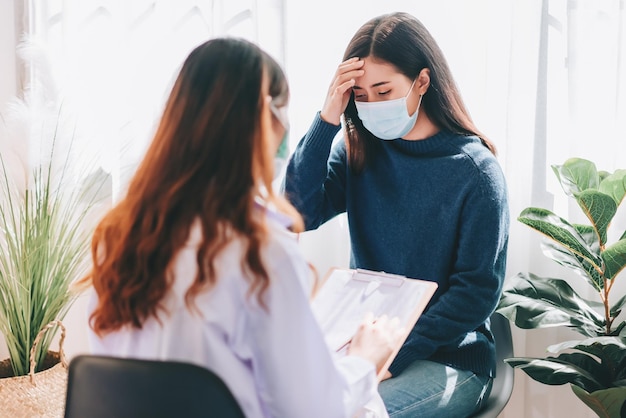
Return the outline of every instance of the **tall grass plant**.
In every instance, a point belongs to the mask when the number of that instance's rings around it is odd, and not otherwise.
[[[86,262],[90,247],[90,218],[104,184],[101,178],[97,180],[89,180],[81,185],[72,179],[70,152],[60,158],[57,154],[59,123],[58,119],[51,140],[51,151],[41,164],[35,166],[24,187],[11,174],[9,161],[0,154],[0,331],[4,336],[15,377],[29,373],[29,352],[39,330],[54,320],[62,320],[77,296],[71,289],[71,283],[85,272]],[[47,334],[37,348],[36,361],[38,366],[42,364],[56,330]],[[62,161],[60,170],[55,170],[53,161]]]

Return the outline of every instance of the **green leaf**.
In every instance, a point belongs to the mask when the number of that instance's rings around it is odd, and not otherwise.
[[[614,199],[610,196],[595,190],[586,190],[582,192],[574,195],[579,205],[587,217],[591,222],[597,232],[601,245],[604,246],[607,241],[607,229],[617,210],[617,205]]]
[[[616,317],[626,303],[626,295],[625,293],[618,301],[614,303],[610,310],[610,312],[611,316]]]
[[[625,416],[626,410],[626,387],[617,387],[600,390],[589,393],[589,392],[573,384],[571,387],[575,395],[580,399],[601,418],[620,418]]]
[[[574,328],[583,335],[593,337],[604,334],[605,319],[599,314],[563,280],[552,278],[542,278],[531,273],[519,273],[515,276],[510,277],[505,281],[502,294],[498,305],[497,310],[520,328],[528,329],[564,326]]]
[[[626,339],[626,321],[623,321],[616,326],[615,327],[615,323],[613,323],[613,327],[614,327],[611,331],[610,337],[611,336],[620,336],[621,338]],[[612,315],[615,317],[619,314],[615,314],[617,315]],[[626,370],[626,364],[625,366],[625,372]]]
[[[589,346],[596,342],[606,338],[618,338],[616,337],[601,336],[599,337],[593,337],[587,338],[583,340],[572,340],[566,341],[551,345],[546,350],[551,353],[557,353],[564,350],[570,350],[580,345]]]
[[[599,191],[608,195],[612,197],[616,203],[618,207],[626,194],[626,169],[620,169],[611,174],[603,179],[599,185]]]
[[[593,373],[597,380],[603,381],[606,387],[616,386],[618,381],[626,378],[626,369],[624,365],[626,362],[626,340],[616,336],[606,336],[602,337],[591,338],[581,341],[570,341],[553,345],[547,348],[549,352],[554,353],[564,350],[578,350],[592,355],[600,361],[601,369]],[[578,364],[574,358],[571,362],[591,372],[592,368],[587,368],[584,363]]]
[[[589,225],[576,224],[572,224],[581,237],[583,238],[585,242],[589,247],[592,253],[596,254],[600,254],[600,242],[596,230],[593,226]]]
[[[610,280],[611,280],[621,272],[626,266],[626,239],[622,239],[606,248],[601,254],[605,267],[605,277]]]
[[[562,265],[571,269],[577,273],[599,292],[604,288],[604,284],[603,275],[586,259],[570,251],[561,245],[551,240],[546,239],[541,244],[544,255]],[[597,236],[594,229],[593,235]],[[598,254],[599,252],[599,243],[598,245]]]
[[[566,349],[578,349],[595,355],[603,359],[605,358],[605,352],[615,354],[615,350],[623,352],[617,353],[618,357],[614,360],[619,361],[626,357],[626,343],[625,338],[617,336],[601,336],[599,337],[593,337],[581,341],[577,340],[564,342],[556,345],[551,346],[547,349],[551,352],[560,351]]]
[[[600,183],[612,173],[610,173],[604,170],[598,170],[598,174]]]
[[[597,189],[599,184],[599,176],[595,164],[588,160],[577,158],[570,158],[562,165],[552,165],[552,168],[563,189],[567,195],[572,197],[576,194],[588,189]]]
[[[590,355],[578,352],[574,352],[572,353],[565,353],[561,354],[556,358],[561,362],[575,366],[585,371],[604,387],[610,387],[615,379],[615,370],[609,365],[600,362]]]
[[[529,226],[557,242],[570,251],[586,259],[600,270],[600,258],[598,254],[593,254],[585,240],[579,233],[574,226],[564,219],[558,216],[546,209],[529,207],[523,210],[518,218],[519,221]]]
[[[505,359],[505,362],[513,367],[521,369],[530,377],[538,382],[550,385],[561,385],[569,383],[579,386],[590,392],[597,390],[604,389],[602,383],[597,381],[593,376],[585,370],[577,366],[561,360],[557,358],[549,357],[545,359],[519,357]]]

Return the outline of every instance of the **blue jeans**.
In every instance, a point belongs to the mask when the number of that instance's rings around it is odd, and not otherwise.
[[[492,387],[492,378],[477,375],[470,371],[459,370],[439,363],[423,360],[418,360],[409,365],[402,373],[395,377],[382,381],[379,386],[379,392],[384,402],[390,418],[421,418],[432,417],[443,418],[447,417],[460,418],[469,416],[479,409],[488,397]]]

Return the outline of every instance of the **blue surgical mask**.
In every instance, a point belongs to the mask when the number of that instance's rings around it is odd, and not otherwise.
[[[289,156],[288,131],[285,131],[284,135],[274,158],[274,178],[281,177],[286,166]]]
[[[270,109],[274,116],[281,124],[284,128],[285,132],[277,149],[274,159],[274,177],[276,178],[281,175],[289,157],[289,142],[288,142],[290,126],[287,117],[285,107],[278,107],[272,102],[270,102]]]
[[[412,130],[416,123],[421,103],[422,96],[420,96],[417,108],[413,115],[408,115],[407,105],[406,101],[408,96],[412,90],[415,83],[415,80],[406,95],[402,98],[390,100],[374,102],[365,102],[355,101],[358,115],[366,129],[378,138],[385,140],[391,140],[401,138],[407,134]]]

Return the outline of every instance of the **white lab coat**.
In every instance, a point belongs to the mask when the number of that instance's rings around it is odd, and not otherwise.
[[[242,272],[241,263],[244,246],[240,239],[231,242],[219,256],[216,264],[219,280],[214,288],[197,296],[195,302],[202,315],[192,313],[185,305],[185,293],[197,273],[196,256],[202,232],[197,224],[192,228],[187,245],[176,255],[173,265],[175,280],[172,288],[163,301],[168,314],[162,314],[159,322],[153,318],[146,321],[141,329],[124,328],[100,338],[90,330],[90,346],[94,354],[151,359],[187,361],[209,368],[222,378],[233,393],[247,417],[306,418],[325,418],[363,416],[388,416],[378,394],[374,364],[356,356],[337,358],[330,351],[310,308],[308,296],[311,284],[311,273],[301,253],[294,235],[285,229],[274,214],[268,217],[269,241],[261,252],[271,283],[265,295],[266,311],[259,305],[255,296],[248,296],[249,283]],[[89,310],[94,309],[97,298],[94,291]]]

